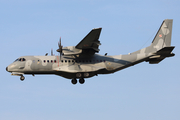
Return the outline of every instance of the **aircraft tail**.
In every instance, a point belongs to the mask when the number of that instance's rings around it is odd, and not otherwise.
[[[153,40],[151,45],[148,47],[142,49],[131,54],[147,53],[154,53],[165,47],[169,47],[171,46],[171,42],[172,26],[173,20],[171,19],[167,19],[163,21],[158,31]]]
[[[158,63],[167,57],[171,57],[175,55],[176,54],[171,53],[174,48],[174,46],[171,46],[171,42],[172,28],[173,20],[171,19],[165,19],[162,23],[150,46],[137,51],[132,53],[133,54],[153,54],[153,56],[149,57],[149,59],[147,60],[145,60],[151,64],[156,64]]]
[[[153,41],[151,47],[156,49],[156,51],[160,50],[162,48],[171,46],[171,40],[172,30],[172,26],[173,20],[171,19],[167,19],[165,20],[164,20],[155,37]]]
[[[155,37],[151,45],[152,46],[146,47],[149,49],[149,53],[153,53],[155,55],[151,57],[146,61],[149,62],[151,64],[156,64],[160,62],[167,57],[171,57],[175,55],[172,51],[175,47],[173,46],[171,46],[171,40],[172,30],[172,26],[173,20],[171,19],[168,19],[164,20]]]

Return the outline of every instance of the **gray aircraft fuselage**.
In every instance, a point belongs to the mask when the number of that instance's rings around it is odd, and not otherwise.
[[[89,76],[85,76],[84,78],[88,78],[99,74],[105,74],[114,73],[114,72],[132,65],[136,61],[138,61],[137,55],[127,55],[109,56],[103,56],[96,54],[90,57],[78,59],[79,58],[69,57],[62,57],[60,61],[60,56],[23,56],[18,59],[25,59],[25,61],[23,61],[19,60],[14,62],[6,68],[10,72],[29,74],[55,74],[69,79],[76,78],[80,78],[81,76],[79,77],[75,75],[78,73],[89,73]]]

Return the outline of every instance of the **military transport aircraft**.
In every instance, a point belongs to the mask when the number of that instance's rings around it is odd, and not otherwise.
[[[18,58],[11,64],[5,69],[13,74],[10,75],[20,76],[20,80],[25,80],[24,74],[30,74],[34,76],[36,74],[53,74],[61,76],[66,78],[71,79],[72,84],[76,84],[79,78],[79,83],[83,84],[85,82],[84,78],[89,78],[95,76],[99,74],[109,74],[123,69],[145,61],[151,64],[156,64],[160,62],[167,57],[171,57],[175,55],[172,51],[175,48],[171,44],[172,25],[173,21],[172,19],[167,19],[163,21],[163,22],[154,38],[151,45],[147,47],[137,51],[125,55],[107,56],[107,54],[103,55],[95,54],[99,52],[98,48],[101,44],[99,40],[100,33],[102,28],[98,28],[91,30],[89,34],[85,36],[83,40],[75,46],[62,47],[61,42],[61,38],[58,45],[59,49],[56,50],[61,54],[55,57],[52,53],[51,56],[44,55],[46,56],[23,56]]]

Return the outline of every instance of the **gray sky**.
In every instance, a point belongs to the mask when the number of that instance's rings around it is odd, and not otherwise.
[[[180,120],[180,89],[179,66],[180,57],[179,56],[180,46],[179,37],[180,17],[179,13],[180,9],[180,1],[176,0],[113,0],[109,1],[97,0],[33,0],[29,1],[17,0],[0,0],[0,35],[1,45],[0,49],[1,55],[0,70],[1,74],[0,85],[0,119],[5,120],[94,120]],[[126,54],[150,45],[156,32],[164,19],[174,19],[173,24],[172,45],[176,46],[173,52],[177,55],[172,58],[168,58],[156,65],[151,65],[145,62],[110,75],[101,75],[86,79],[86,83],[82,85],[72,85],[70,80],[54,75],[40,75],[34,76],[26,75],[25,81],[21,82],[18,77],[12,76],[4,69],[18,57],[26,55],[44,55],[53,48],[56,55],[59,55],[55,51],[58,47],[58,40],[61,35],[63,46],[70,46],[77,45],[88,32],[93,28],[102,27],[100,39],[102,44],[100,47],[100,54],[108,53],[110,55]]]

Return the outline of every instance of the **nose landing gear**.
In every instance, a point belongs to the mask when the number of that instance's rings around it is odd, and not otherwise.
[[[20,78],[21,81],[24,81],[25,77],[22,75]]]

